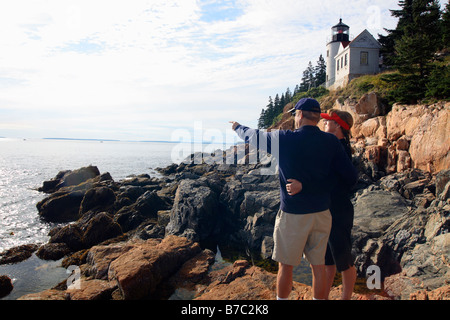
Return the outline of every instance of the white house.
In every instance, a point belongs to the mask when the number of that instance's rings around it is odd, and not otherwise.
[[[351,80],[362,75],[369,74],[375,74],[380,72],[380,66],[379,51],[381,47],[379,43],[372,35],[369,31],[365,30],[350,42],[349,35],[349,27],[342,23],[342,18],[337,26],[332,27],[332,39],[327,45],[327,78],[326,87],[329,89],[337,89],[341,87],[345,87]]]

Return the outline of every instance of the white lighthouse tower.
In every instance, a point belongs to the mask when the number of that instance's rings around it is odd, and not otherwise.
[[[335,81],[336,69],[336,63],[335,58],[338,53],[341,43],[343,43],[344,47],[348,45],[349,41],[349,27],[343,23],[341,18],[338,24],[332,27],[332,34],[331,41],[327,45],[327,53],[326,76],[326,87],[328,88],[333,85]]]

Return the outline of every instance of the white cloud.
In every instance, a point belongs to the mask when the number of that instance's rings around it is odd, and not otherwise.
[[[302,72],[310,59],[314,63],[320,54],[325,52],[325,44],[331,28],[341,16],[356,36],[372,21],[370,32],[381,32],[381,27],[395,27],[395,22],[387,10],[396,7],[397,0],[359,1],[237,0],[222,1],[168,0],[45,0],[18,0],[0,3],[0,29],[8,31],[0,33],[0,116],[9,116],[8,129],[13,128],[10,122],[16,120],[17,128],[26,128],[21,123],[34,123],[35,130],[17,130],[16,135],[48,136],[48,128],[52,127],[52,134],[60,130],[62,137],[71,132],[80,135],[85,128],[86,135],[104,132],[120,139],[121,135],[114,130],[114,125],[129,138],[133,131],[158,135],[158,139],[166,140],[171,128],[192,126],[195,120],[202,120],[211,127],[228,128],[227,120],[238,120],[254,126],[261,110],[267,103],[268,96],[283,92],[287,87],[293,88],[300,80]],[[380,28],[375,24],[370,7],[380,9]],[[96,123],[102,123],[96,130],[91,129]],[[5,128],[0,122],[0,136]],[[162,129],[149,131],[149,127]]]

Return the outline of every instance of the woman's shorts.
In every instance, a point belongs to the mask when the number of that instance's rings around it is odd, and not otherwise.
[[[303,254],[312,265],[323,265],[325,262],[325,255],[332,222],[332,218],[329,210],[308,214],[292,214],[284,212],[280,209],[277,215],[275,225],[273,239],[274,237],[274,249],[272,259],[283,264],[295,266],[299,265]]]

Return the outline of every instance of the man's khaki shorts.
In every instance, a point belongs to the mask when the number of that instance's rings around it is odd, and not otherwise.
[[[280,209],[277,215],[275,225],[273,239],[274,237],[274,249],[272,259],[283,264],[295,266],[299,265],[303,254],[311,265],[323,265],[325,262],[325,256],[329,234],[331,229],[332,220],[331,215],[329,210],[308,214],[295,214],[285,213]]]

